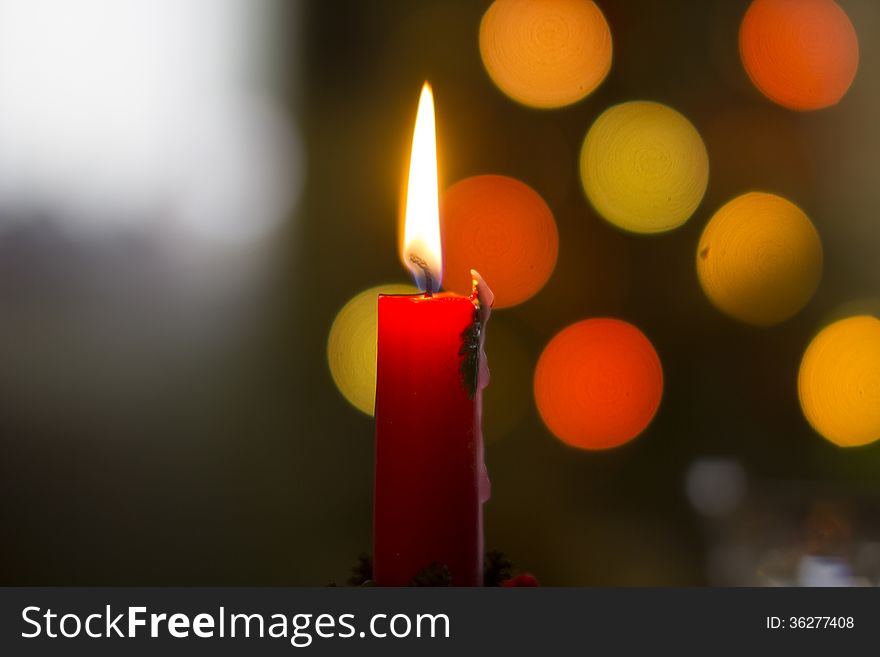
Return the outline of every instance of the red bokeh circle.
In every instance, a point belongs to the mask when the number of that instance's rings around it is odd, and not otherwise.
[[[793,110],[816,110],[836,104],[848,90],[856,74],[859,60],[859,48],[857,35],[846,13],[834,0],[754,0],[747,11],[741,24],[739,36],[740,53],[744,67],[755,86],[772,101]]]
[[[477,270],[494,291],[496,308],[509,307],[525,301],[540,290],[553,272],[558,254],[558,233],[552,212],[541,196],[526,184],[512,178],[498,175],[481,175],[464,179],[451,186],[444,195],[441,204],[441,217],[444,265],[443,282],[445,289],[468,295],[471,288],[471,269]]]
[[[540,356],[534,379],[534,390],[537,407],[544,422],[551,432],[563,442],[581,449],[605,449],[623,444],[639,435],[649,425],[657,410],[663,393],[663,376],[661,362],[651,342],[638,328],[622,320],[607,318],[598,318],[580,321],[564,329],[553,338]]]

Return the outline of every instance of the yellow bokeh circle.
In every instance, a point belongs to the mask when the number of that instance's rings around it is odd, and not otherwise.
[[[880,320],[871,316],[861,315],[840,320],[826,327],[812,340],[802,359],[798,380],[798,392],[803,413],[812,427],[825,438],[835,444],[844,447],[861,446],[880,439]]]
[[[659,233],[678,227],[692,215],[702,200],[708,182],[709,168],[707,151],[699,133],[687,118],[668,106],[650,101],[632,101],[612,107],[599,116],[587,133],[580,153],[580,173],[584,190],[590,202],[600,215],[615,226],[636,233]]]
[[[610,68],[612,55],[612,40],[607,21],[598,6],[590,0],[496,0],[485,13],[480,25],[479,42],[482,60],[489,75],[498,88],[515,101],[535,108],[557,108],[577,102],[592,92],[605,78]]]
[[[374,413],[376,379],[378,300],[378,294],[414,294],[419,291],[413,285],[389,284],[373,287],[363,291],[348,301],[338,313],[331,327],[327,345],[327,358],[332,377],[338,389],[349,402],[361,411],[370,415]]]
[[[821,278],[823,259],[821,239],[811,221],[798,206],[777,195],[760,192],[750,192],[733,199],[719,209],[708,223],[698,243],[696,259],[698,276],[703,289],[713,304],[725,313],[741,321],[758,326],[774,325],[796,314],[811,298]]]

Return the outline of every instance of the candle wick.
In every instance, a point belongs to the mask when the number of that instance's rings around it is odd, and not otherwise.
[[[433,297],[433,277],[429,267],[424,259],[415,254],[409,254],[409,260],[414,264],[421,269],[425,278],[425,297]]]

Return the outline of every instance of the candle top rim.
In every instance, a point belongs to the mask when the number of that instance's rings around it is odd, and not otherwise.
[[[456,301],[461,299],[469,301],[476,307],[479,307],[479,302],[475,294],[465,296],[454,292],[445,291],[430,295],[422,292],[411,294],[393,294],[379,293],[378,298],[396,298],[407,299],[419,302],[422,301]]]

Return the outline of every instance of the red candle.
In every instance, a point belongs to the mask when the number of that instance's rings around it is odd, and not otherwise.
[[[453,586],[479,586],[482,582],[482,506],[489,494],[480,426],[482,388],[489,378],[482,351],[485,324],[492,301],[491,293],[474,271],[474,293],[468,297],[437,292],[441,278],[441,266],[434,116],[430,86],[424,85],[416,122],[410,166],[402,257],[426,293],[419,295],[380,295],[378,302],[378,350],[377,355],[375,500],[374,513],[374,581],[381,586],[405,586],[428,567],[447,567]]]

